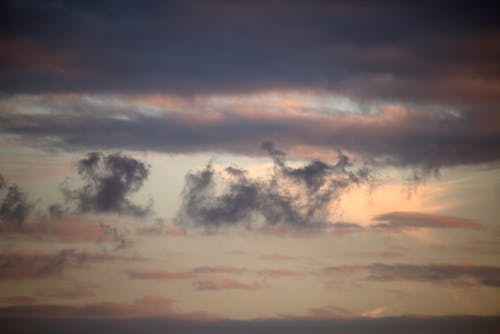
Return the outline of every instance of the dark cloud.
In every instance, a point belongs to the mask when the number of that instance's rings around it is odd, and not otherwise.
[[[149,175],[149,166],[138,160],[116,153],[107,155],[98,152],[88,153],[86,158],[79,160],[78,167],[78,172],[84,183],[82,187],[78,189],[71,189],[66,185],[61,188],[67,202],[76,204],[76,211],[80,213],[116,213],[135,216],[142,217],[150,213],[152,203],[146,207],[142,207],[130,201],[128,197],[139,190]]]
[[[241,111],[237,105],[227,108],[212,106],[211,117],[207,117],[207,111],[202,107],[181,107],[175,112],[163,109],[163,113],[143,113],[140,105],[122,96],[122,106],[113,105],[113,101],[104,99],[98,106],[81,96],[69,101],[55,99],[45,96],[36,101],[35,108],[46,108],[51,113],[27,112],[19,113],[15,106],[11,112],[5,112],[0,115],[0,130],[6,134],[14,135],[32,145],[52,148],[97,150],[150,150],[173,153],[213,151],[252,155],[261,155],[265,151],[257,149],[262,140],[272,140],[293,154],[300,147],[309,147],[311,151],[325,152],[340,149],[390,165],[419,167],[414,178],[417,182],[440,167],[495,162],[500,159],[500,119],[496,108],[477,110],[459,108],[454,113],[447,109],[432,107],[380,106],[376,112],[357,115],[350,113],[326,113],[303,110],[303,114],[281,110],[275,113],[257,111],[250,113]],[[308,167],[309,171],[295,171],[303,174],[316,168],[318,178],[327,168],[318,162]],[[232,165],[226,172],[239,172]],[[315,180],[310,179],[308,183],[312,186]]]
[[[127,262],[141,260],[142,258],[135,256],[116,255],[104,253],[98,253],[79,251],[72,249],[63,249],[55,253],[31,252],[27,251],[23,252],[3,253],[0,254],[0,280],[13,280],[34,279],[49,278],[62,275],[66,269],[80,267],[87,263],[122,260]]]
[[[31,279],[51,277],[61,275],[64,269],[69,265],[79,263],[80,261],[75,255],[78,253],[73,249],[65,249],[53,254],[33,252],[24,252],[0,254],[0,280],[10,280]]]
[[[352,186],[368,181],[371,176],[368,168],[353,168],[347,156],[339,153],[339,160],[334,166],[318,160],[309,163],[303,167],[294,168],[287,165],[284,157],[284,153],[276,149],[272,143],[266,142],[261,146],[269,152],[274,162],[273,175],[268,179],[250,178],[243,169],[238,168],[238,173],[234,173],[234,167],[229,172],[229,178],[216,172],[210,163],[201,171],[189,173],[186,177],[186,183],[182,194],[183,202],[176,219],[181,224],[192,224],[209,228],[217,228],[222,226],[245,225],[250,226],[253,220],[262,220],[265,226],[282,226],[301,229],[320,229],[328,226],[328,220],[333,213],[330,205],[340,197],[343,191]]]
[[[482,285],[492,287],[500,287],[500,267],[483,265],[476,265],[472,264],[468,265],[442,264],[421,265],[411,264],[392,264],[375,263],[367,265],[333,266],[325,269],[325,273],[346,273],[350,274],[358,272],[368,272],[366,279],[383,282],[400,280],[407,281],[439,283],[461,283],[476,285]]]
[[[370,226],[377,230],[392,231],[396,232],[410,229],[429,228],[443,228],[447,229],[452,228],[459,229],[482,230],[483,226],[471,220],[455,217],[442,215],[430,214],[418,212],[389,212],[373,217],[373,220],[382,222]]]
[[[56,203],[48,206],[47,209],[48,216],[52,219],[56,219],[56,220],[61,218],[67,214],[67,209],[62,205],[58,203]]]
[[[229,334],[246,334],[250,333],[275,334],[294,334],[313,333],[318,334],[341,333],[349,334],[386,333],[405,334],[422,333],[431,334],[454,333],[460,334],[474,333],[495,334],[500,330],[500,318],[496,316],[459,316],[419,317],[409,316],[378,318],[374,319],[345,317],[347,313],[339,307],[332,310],[340,314],[342,319],[321,318],[323,311],[319,310],[320,314],[313,313],[311,318],[285,317],[278,319],[260,319],[241,321],[207,319],[201,316],[176,314],[167,308],[168,314],[164,316],[150,315],[139,302],[132,304],[121,304],[117,303],[91,304],[81,307],[47,305],[21,306],[12,306],[0,310],[0,317],[3,329],[9,333],[91,333],[135,333],[139,332],[156,333]],[[142,316],[129,316],[143,312]]]
[[[7,189],[6,193],[0,204],[0,228],[1,225],[13,227],[20,227],[25,221],[32,210],[34,205],[28,201],[26,194],[20,190],[18,186],[14,184],[8,185],[4,178],[0,174],[0,191]]]
[[[112,240],[116,242],[117,244],[115,248],[115,250],[125,249],[128,248],[132,247],[133,243],[133,240],[129,238],[127,233],[123,230],[118,228],[117,227],[108,225],[101,222],[99,225],[103,232],[105,236],[111,236]]]
[[[1,17],[0,87],[3,92],[109,91],[170,91],[184,94],[188,93],[233,92],[279,89],[321,88],[376,99],[409,99],[488,103],[498,100],[498,44],[499,24],[492,4],[485,3],[460,5],[452,1],[407,3],[388,1],[374,3],[329,1],[271,1],[263,3],[214,1],[194,1],[155,1],[140,5],[132,1],[111,2],[105,4],[64,1],[40,5],[37,1],[4,1],[0,7]]]
[[[381,281],[404,280],[427,282],[442,282],[458,280],[471,280],[476,284],[494,287],[500,287],[500,267],[476,265],[421,265],[399,264],[389,265],[391,264],[374,264],[369,268],[370,274],[369,279]]]

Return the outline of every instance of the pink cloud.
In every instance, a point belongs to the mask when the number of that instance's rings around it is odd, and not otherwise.
[[[151,227],[137,228],[136,233],[140,235],[153,236],[159,236],[163,235],[168,236],[187,236],[187,232],[184,228],[176,226],[164,227],[157,226],[153,226]]]
[[[263,269],[257,271],[257,274],[265,276],[274,277],[272,278],[285,277],[295,277],[302,276],[306,273],[303,272],[293,271],[286,269]]]
[[[376,230],[383,231],[400,232],[406,230],[425,228],[441,228],[446,229],[453,228],[458,229],[481,230],[485,228],[482,225],[468,219],[461,218],[443,215],[432,214],[417,212],[391,212],[376,216],[372,219],[381,222],[370,226]]]
[[[308,311],[309,315],[314,318],[326,318],[324,319],[333,318],[346,318],[353,317],[353,313],[349,310],[344,308],[332,305],[327,305],[322,307],[314,308],[310,308]]]
[[[146,295],[141,298],[137,299],[136,298],[135,304],[136,304],[155,307],[158,306],[162,307],[163,306],[169,306],[169,307],[173,304],[173,300],[171,299],[155,295]]]
[[[261,288],[262,286],[257,283],[249,284],[238,281],[230,278],[221,277],[219,278],[215,278],[203,280],[200,280],[193,282],[193,286],[196,290],[200,291],[207,290],[226,290],[230,289],[249,290],[256,290]]]
[[[133,279],[146,280],[176,280],[189,279],[193,277],[193,274],[190,272],[175,272],[153,269],[130,269],[125,272],[129,278]]]
[[[87,263],[111,261],[140,261],[144,258],[134,255],[131,256],[114,254],[91,252],[79,252],[72,249],[64,249],[56,253],[46,253],[35,251],[22,251],[10,253],[4,253],[0,254],[0,262],[3,264],[0,267],[0,280],[12,280],[27,279],[46,278],[63,275],[64,269],[80,267]]]
[[[87,241],[92,242],[113,242],[118,241],[115,235],[107,233],[99,222],[91,218],[82,216],[66,216],[59,219],[51,221],[37,222],[26,223],[20,226],[6,225],[0,225],[0,233],[7,235],[17,235],[37,240],[50,241],[55,240],[61,242],[83,242]]]
[[[203,312],[194,312],[182,313],[177,311],[173,308],[174,300],[157,295],[147,295],[130,302],[103,302],[88,304],[67,305],[47,304],[25,305],[18,303],[19,305],[14,304],[10,307],[0,309],[0,317],[4,319],[7,318],[69,319],[122,319],[133,318],[160,317],[167,319],[189,321],[206,321],[210,322],[220,319],[216,315]]]
[[[35,303],[37,300],[37,299],[33,297],[20,295],[21,296],[14,296],[8,297],[3,299],[4,302],[11,305],[22,305]]]
[[[41,297],[47,298],[70,299],[78,299],[88,297],[95,296],[95,292],[91,288],[83,286],[76,286],[78,287],[66,288],[61,288],[57,287],[51,288],[47,288],[38,290],[38,295]]]
[[[362,312],[361,316],[363,317],[376,318],[381,316],[387,309],[387,307],[385,306],[381,306],[364,312]]]
[[[240,273],[247,272],[248,270],[244,268],[240,267],[228,266],[201,266],[192,269],[192,272],[196,274],[202,274],[223,273],[235,273],[239,274]]]

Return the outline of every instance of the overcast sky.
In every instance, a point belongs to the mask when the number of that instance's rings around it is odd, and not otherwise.
[[[0,319],[7,332],[57,332],[282,333],[393,333],[494,332],[500,331],[500,206],[500,22],[493,5],[485,1],[462,5],[456,2],[342,1],[3,1],[0,5]]]

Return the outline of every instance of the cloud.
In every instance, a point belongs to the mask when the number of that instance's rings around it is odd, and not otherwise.
[[[373,217],[373,220],[383,222],[380,223],[369,225],[376,230],[385,231],[401,232],[400,231],[423,228],[463,229],[476,230],[481,230],[485,228],[481,225],[471,220],[455,217],[417,212],[389,212]]]
[[[455,283],[466,282],[476,285],[481,285],[489,287],[500,287],[500,267],[484,265],[480,265],[470,264],[466,265],[446,264],[437,264],[423,265],[399,263],[394,264],[374,263],[365,265],[351,265],[333,266],[325,268],[325,273],[336,274],[354,274],[360,272],[368,272],[367,280],[382,282],[395,281],[407,281],[437,283]]]
[[[260,257],[260,259],[266,260],[270,260],[287,261],[291,261],[302,260],[303,258],[304,257],[292,256],[285,254],[276,253],[272,253],[270,254],[262,254]]]
[[[460,280],[471,280],[476,284],[493,287],[500,287],[500,267],[479,265],[421,265],[399,264],[390,265],[388,264],[373,264],[369,269],[370,274],[369,279],[380,281],[405,280],[427,282],[442,282]]]
[[[239,167],[237,174],[234,167],[224,174],[218,174],[210,163],[201,171],[190,173],[186,176],[186,181],[183,192],[183,201],[176,220],[179,224],[201,226],[207,228],[217,228],[226,226],[245,225],[250,228],[253,220],[262,220],[264,227],[287,227],[291,229],[307,229],[313,231],[328,227],[328,220],[332,214],[331,209],[332,203],[340,198],[342,192],[352,186],[369,181],[371,171],[367,168],[353,168],[348,157],[340,153],[338,162],[332,165],[318,160],[313,161],[302,167],[293,168],[286,164],[283,153],[278,150],[269,142],[265,142],[262,146],[271,156],[274,162],[273,175],[267,180],[254,179],[246,176],[247,172]],[[220,194],[219,189],[223,189]]]
[[[16,295],[18,296],[13,296],[5,298],[3,300],[6,304],[11,305],[20,305],[31,304],[37,302],[37,299],[33,297],[21,295]]]
[[[263,286],[257,283],[249,284],[245,283],[232,279],[224,277],[217,277],[219,278],[214,278],[194,281],[192,284],[195,289],[199,291],[212,290],[226,290],[230,289],[247,290],[254,290],[259,289]]]
[[[136,256],[117,255],[104,253],[98,253],[79,251],[72,249],[63,249],[56,253],[46,253],[33,251],[33,252],[28,251],[8,253],[0,253],[0,280],[16,280],[49,278],[62,276],[65,269],[72,268],[76,268],[88,263],[108,261],[137,261],[143,258]]]
[[[0,312],[2,318],[14,318],[25,317],[32,312],[33,318],[40,319],[48,318],[57,319],[56,322],[65,319],[72,319],[76,318],[83,319],[121,319],[143,317],[164,316],[166,319],[170,317],[190,319],[191,314],[180,314],[172,310],[173,300],[155,295],[147,295],[132,302],[105,302],[67,306],[63,306],[55,304],[43,304],[24,306],[12,306],[8,308],[3,308]]]
[[[105,223],[100,222],[99,225],[105,235],[107,235],[111,236],[113,241],[117,242],[115,249],[116,250],[124,249],[132,247],[133,243],[132,239],[128,238],[127,234],[123,230],[113,226],[104,224]]]
[[[160,312],[154,303],[149,307],[142,305],[140,298],[134,303],[105,303],[74,306],[38,305],[13,306],[0,309],[0,317],[3,329],[10,333],[66,333],[70,330],[79,333],[106,333],[140,331],[154,334],[166,333],[203,333],[238,334],[258,332],[265,334],[289,334],[310,333],[325,334],[339,332],[349,334],[383,333],[410,334],[415,332],[432,334],[451,333],[463,334],[474,332],[489,334],[497,333],[500,329],[498,316],[455,316],[423,317],[409,316],[372,318],[338,317],[333,319],[318,317],[313,314],[309,317],[287,317],[238,321],[221,319],[208,314],[187,314],[174,312],[168,305]]]
[[[361,314],[363,317],[376,318],[380,317],[387,309],[387,307],[385,306],[381,306],[364,312]]]
[[[71,249],[64,249],[54,254],[31,252],[23,252],[0,254],[0,280],[15,280],[39,278],[46,278],[61,275],[64,268],[75,262],[74,256],[75,251]]]
[[[155,225],[153,226],[139,228],[135,231],[138,235],[151,236],[162,236],[162,235],[178,237],[184,237],[188,235],[186,230],[180,226],[173,225],[171,226],[162,226]]]
[[[196,267],[192,269],[192,272],[196,274],[217,274],[222,273],[226,274],[231,273],[239,274],[240,273],[248,272],[249,270],[241,267],[227,266],[222,266],[218,265],[220,266],[202,266]]]
[[[151,204],[145,208],[135,204],[128,199],[129,195],[139,191],[149,175],[149,166],[138,160],[116,153],[106,155],[99,152],[92,152],[78,162],[78,172],[84,183],[82,187],[78,189],[71,189],[66,185],[61,188],[67,202],[75,204],[77,213],[115,213],[139,217],[143,217],[151,212]]]
[[[80,150],[149,150],[171,153],[187,153],[209,151],[251,155],[262,155],[267,152],[257,149],[262,140],[273,140],[295,157],[303,157],[304,151],[331,156],[338,149],[389,165],[420,167],[415,177],[420,178],[433,172],[437,167],[496,162],[500,157],[497,148],[500,142],[500,121],[495,108],[469,109],[462,106],[455,108],[431,105],[420,106],[408,105],[402,102],[370,105],[361,107],[362,111],[337,110],[328,104],[318,110],[307,108],[295,110],[279,106],[267,95],[234,97],[224,96],[202,99],[196,103],[186,100],[186,105],[174,106],[172,110],[154,104],[140,103],[124,95],[108,97],[104,96],[95,96],[91,99],[79,95],[73,100],[54,101],[50,96],[40,96],[11,98],[9,111],[0,114],[1,131],[29,144],[44,148],[61,148],[69,151]],[[299,97],[305,101],[310,100],[335,99],[312,94]],[[320,170],[325,167],[317,162],[307,171]],[[231,99],[242,102],[226,105],[222,102]],[[254,105],[256,100],[271,100],[261,105]],[[230,174],[235,171],[230,168],[225,171]],[[285,94],[281,99],[288,99]],[[40,108],[48,111],[40,112]]]
[[[328,305],[320,307],[314,308],[310,308],[308,311],[310,316],[314,318],[327,319],[331,318],[335,319],[344,318],[350,318],[354,317],[354,313],[347,309],[340,307],[332,305]]]
[[[264,276],[273,277],[273,278],[288,277],[295,277],[302,276],[305,274],[304,272],[294,271],[286,269],[282,269],[276,268],[274,269],[262,269],[257,271],[257,274]]]
[[[175,3],[156,1],[147,6],[138,6],[130,2],[123,4],[80,5],[65,1],[57,5],[10,2],[3,3],[1,9],[5,16],[1,23],[0,91],[4,93],[53,92],[173,92],[180,95],[188,94],[259,91],[273,89],[323,89],[376,100],[387,99],[398,100],[439,101],[445,104],[478,102],[486,104],[498,101],[498,71],[496,67],[499,27],[492,4],[455,4],[453,13],[449,11],[447,2],[437,8],[427,3],[401,4],[394,2],[373,3],[313,2],[275,1],[266,4],[186,1]],[[278,23],[274,18],[276,12],[282,19]]]
[[[91,288],[84,286],[77,286],[75,287],[65,288],[57,287],[40,289],[37,291],[37,295],[42,298],[57,299],[70,299],[70,300],[83,298],[95,296],[95,292]]]
[[[63,242],[91,241],[98,242],[111,241],[116,242],[114,236],[107,234],[98,223],[88,218],[84,218],[80,216],[66,216],[50,221],[31,222],[23,224],[22,226],[0,226],[0,233],[5,236],[19,236],[36,240],[43,240]]]
[[[7,183],[0,173],[0,191],[7,190],[6,194],[0,203],[0,229],[2,226],[19,227],[24,224],[25,221],[33,208],[33,204],[28,201],[26,194],[19,189],[17,185]]]
[[[146,280],[178,280],[189,279],[193,278],[193,274],[190,272],[174,272],[162,270],[154,269],[130,269],[125,272],[129,278],[133,279]]]
[[[172,305],[174,301],[171,299],[155,295],[147,295],[140,298],[135,301],[136,305],[137,304],[149,306],[168,306]]]

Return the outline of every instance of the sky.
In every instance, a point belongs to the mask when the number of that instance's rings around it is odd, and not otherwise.
[[[314,333],[500,333],[500,42],[500,20],[491,2],[465,3],[446,1],[147,1],[11,1],[0,3],[0,328],[3,333]]]

